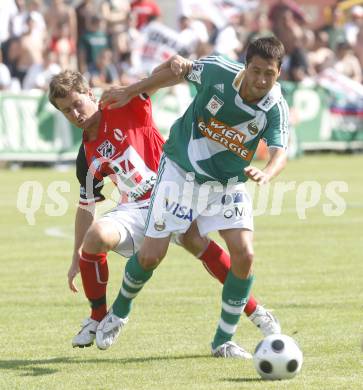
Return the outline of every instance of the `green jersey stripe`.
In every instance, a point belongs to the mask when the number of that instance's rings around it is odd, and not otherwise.
[[[223,64],[221,64],[217,62],[203,61],[203,64],[211,64],[227,70],[232,73],[237,74],[238,72],[238,70],[235,70]]]
[[[285,123],[284,130],[284,145],[287,149],[288,145],[289,133],[289,109],[287,104],[285,100],[283,98],[282,103],[282,104],[284,108],[285,116],[285,120],[284,125]]]
[[[205,57],[202,61],[205,59],[217,62],[222,63],[238,71],[245,68],[243,64],[238,64],[227,59],[223,57],[217,56],[207,56],[209,57]]]
[[[280,101],[278,105],[281,110],[281,121],[280,125],[281,135],[281,142],[284,147],[285,145],[285,138],[286,140],[285,133],[285,117],[286,115],[285,110],[283,106],[283,103],[282,105]]]
[[[288,128],[288,114],[286,106],[283,100],[280,100],[277,104],[278,107],[280,112],[280,125],[281,143],[284,148],[288,147],[287,146],[287,133],[286,129]]]

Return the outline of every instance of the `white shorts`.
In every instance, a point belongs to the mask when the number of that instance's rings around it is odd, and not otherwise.
[[[98,221],[105,221],[113,223],[120,235],[120,241],[116,248],[112,250],[127,258],[130,257],[139,250],[144,238],[145,223],[148,212],[148,204],[141,207],[140,208],[132,207],[126,204],[121,204],[114,209],[104,214]]]
[[[146,223],[145,235],[149,237],[160,238],[166,237],[172,233],[186,233],[192,221],[196,220],[201,235],[205,236],[208,232],[235,228],[241,228],[253,231],[253,213],[251,199],[244,184],[236,182],[225,186],[218,182],[210,182],[199,185],[194,179],[193,173],[187,173],[163,154],[160,163],[157,180],[151,198],[151,203]]]
[[[120,236],[120,240],[117,246],[112,250],[124,257],[129,258],[139,250],[143,242],[145,235],[145,225],[147,218],[149,205],[149,201],[145,201],[142,206],[139,207],[131,206],[127,204],[122,204],[104,214],[98,221],[99,222],[105,221],[114,225]],[[171,236],[171,242],[180,246],[180,241],[177,234]]]

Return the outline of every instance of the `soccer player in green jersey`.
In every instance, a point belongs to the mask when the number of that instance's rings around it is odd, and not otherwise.
[[[159,165],[158,178],[153,193],[145,230],[145,238],[141,248],[127,263],[120,292],[112,308],[97,329],[96,340],[99,348],[106,349],[114,342],[127,319],[131,308],[131,303],[151,276],[154,270],[166,254],[171,234],[177,232],[184,233],[195,220],[202,235],[217,230],[226,243],[231,259],[231,267],[223,287],[221,315],[212,344],[212,355],[218,357],[251,357],[246,351],[231,340],[236,331],[239,319],[248,299],[253,281],[252,268],[254,255],[253,246],[253,218],[251,201],[243,183],[250,179],[261,185],[267,183],[283,169],[287,160],[286,151],[288,139],[288,108],[277,82],[285,49],[281,42],[273,37],[256,39],[247,47],[246,66],[218,56],[210,56],[192,62],[175,58],[161,65],[165,70],[128,87],[120,87],[105,93],[101,99],[101,104],[116,107],[126,104],[130,99],[146,90],[155,89],[178,83],[184,78],[196,87],[197,94],[183,116],[172,125],[170,136],[164,147],[164,154]],[[270,157],[265,167],[260,169],[250,164],[260,139],[264,139],[269,148]]]

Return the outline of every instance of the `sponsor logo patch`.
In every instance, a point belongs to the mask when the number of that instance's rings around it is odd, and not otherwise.
[[[270,110],[275,103],[276,102],[274,98],[270,95],[272,94],[268,94],[262,101],[262,102],[257,105],[262,108],[262,109],[267,111]]]
[[[244,146],[246,135],[233,128],[230,127],[222,122],[219,121],[214,118],[210,118],[208,124],[199,119],[198,128],[203,135],[213,141],[218,143],[222,145],[233,153],[237,155],[244,160],[249,161],[253,158],[253,151],[251,151]]]
[[[201,76],[204,66],[203,64],[194,64],[193,63],[191,72],[187,75],[187,78],[191,81],[193,81],[199,84],[201,84]]]
[[[189,220],[191,223],[193,220],[193,210],[189,207],[176,202],[175,201],[171,202],[167,199],[165,201],[165,206],[166,210],[176,217],[185,220]]]
[[[154,185],[156,181],[156,175],[151,177],[142,183],[141,184],[138,188],[137,186],[136,189],[130,192],[128,195],[131,200],[136,200],[144,195],[153,188]]]
[[[245,194],[242,193],[244,192],[233,192],[235,193],[226,194],[222,196],[221,202],[223,205],[223,212],[224,218],[229,219],[233,217],[237,217],[238,218],[243,217],[247,217],[248,215],[247,209],[243,206],[244,198]]]
[[[127,136],[123,134],[122,130],[118,128],[116,128],[112,131],[114,131],[114,138],[121,143],[122,143],[126,140]]]
[[[244,206],[236,206],[232,208],[225,209],[223,213],[224,217],[224,218],[229,219],[233,217],[237,217],[238,218],[243,217],[247,217],[248,215],[248,213]]]
[[[206,107],[206,108],[212,115],[216,115],[216,114],[220,109],[223,105],[224,103],[218,96],[214,95],[213,95]]]
[[[221,200],[222,204],[227,206],[228,205],[240,203],[244,202],[243,201],[244,196],[242,192],[234,192],[236,193],[227,194],[223,195],[222,199]]]
[[[115,148],[109,140],[105,140],[97,149],[98,153],[105,158],[111,158],[115,153]]]

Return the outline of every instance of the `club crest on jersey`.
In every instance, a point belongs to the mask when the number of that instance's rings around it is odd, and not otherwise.
[[[187,78],[191,81],[193,81],[199,84],[201,84],[201,76],[203,69],[204,65],[202,64],[194,64],[193,63],[191,72],[187,75]]]
[[[166,226],[165,222],[163,221],[156,221],[154,225],[154,229],[157,231],[161,231],[165,230]]]
[[[121,129],[117,128],[116,128],[113,130],[114,134],[114,138],[121,143],[122,143],[126,140],[127,136],[128,135],[124,135]]]
[[[213,95],[206,107],[206,108],[212,115],[216,115],[216,114],[220,109],[223,105],[224,103],[218,96],[214,95]]]
[[[247,128],[249,132],[251,135],[255,135],[257,134],[259,130],[255,121],[250,122],[247,126]]]
[[[115,153],[115,148],[109,140],[105,140],[97,149],[98,152],[102,157],[107,158],[111,158]]]

